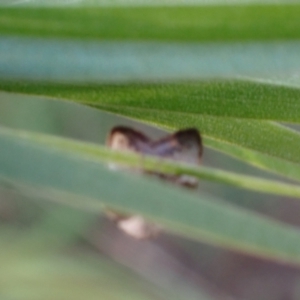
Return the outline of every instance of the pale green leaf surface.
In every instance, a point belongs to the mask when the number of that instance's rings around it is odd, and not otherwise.
[[[272,157],[267,154],[263,154],[257,151],[252,151],[246,148],[236,145],[220,141],[210,138],[206,138],[205,140],[207,145],[219,150],[227,154],[240,159],[251,164],[260,168],[280,174],[292,179],[300,180],[300,168],[299,164],[293,163],[274,157]]]
[[[299,87],[300,51],[300,41],[265,42],[239,43],[231,42],[217,43],[170,43],[154,41],[87,41],[67,40],[24,37],[2,36],[0,40],[0,78],[14,80],[19,79],[41,81],[83,83],[121,82],[125,83],[132,82],[182,81],[221,78],[234,78],[265,82],[270,82],[283,85]],[[241,95],[245,95],[238,89]]]
[[[31,133],[24,134],[23,139],[4,128],[1,132],[1,174],[11,180],[35,187],[51,197],[51,189],[54,193],[53,200],[97,214],[106,205],[114,207],[131,213],[138,212],[154,220],[158,221],[171,230],[192,238],[252,254],[296,263],[300,263],[300,236],[298,231],[289,226],[234,207],[224,202],[212,199],[202,195],[198,196],[175,187],[171,188],[160,183],[141,177],[110,171],[89,153],[79,154],[76,150],[66,147],[66,141],[61,144],[61,148],[56,145],[52,147],[42,142],[30,140]]]

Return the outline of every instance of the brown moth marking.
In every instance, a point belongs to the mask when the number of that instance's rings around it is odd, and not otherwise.
[[[114,150],[121,151],[130,151],[142,154],[155,156],[193,164],[199,164],[203,152],[202,139],[197,129],[188,129],[180,130],[175,133],[154,141],[142,133],[134,129],[123,126],[117,126],[112,129],[107,139],[106,145]],[[106,214],[112,220],[116,223],[119,228],[129,235],[138,239],[143,239],[155,236],[162,230],[156,224],[146,221],[142,216],[136,215],[130,216],[119,213],[109,209]],[[144,172],[146,173],[155,175],[165,180],[170,181],[183,186],[193,188],[197,186],[198,182],[196,178],[186,175],[172,175],[155,172]]]

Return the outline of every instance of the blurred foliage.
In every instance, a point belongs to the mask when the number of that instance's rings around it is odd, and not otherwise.
[[[41,8],[37,7],[31,8],[1,8],[0,17],[0,34],[13,34],[31,36],[91,39],[110,39],[183,41],[247,41],[251,40],[298,39],[300,35],[299,15],[300,11],[298,4],[276,5],[247,5],[243,6],[235,5],[200,6],[158,7],[86,7],[82,6],[78,8]]]
[[[288,52],[283,52],[269,60],[282,71],[280,79],[291,70],[294,81],[275,81],[271,69],[253,75],[252,80],[237,80],[238,72],[227,78],[184,78],[186,82],[161,82],[130,82],[93,82],[65,80],[54,82],[30,81],[25,70],[30,70],[32,61],[24,61],[26,69],[1,61],[0,100],[0,226],[1,255],[0,294],[3,299],[226,299],[299,299],[300,258],[299,201],[300,159],[299,109],[300,100],[297,64],[293,67],[286,58]],[[110,40],[134,45],[149,41],[175,46],[209,43],[212,50],[229,43],[248,47],[256,43],[274,42],[269,49],[291,47],[293,53],[297,53],[300,30],[299,5],[237,5],[149,7],[90,7],[82,5],[76,8],[52,7],[0,8],[0,47],[10,63],[14,58],[10,50],[5,48],[7,38],[53,43],[73,39],[74,52],[79,39],[84,43]],[[104,143],[106,134],[112,126],[120,123],[137,127],[153,136],[162,136],[161,132],[139,122],[170,131],[185,127],[197,127],[204,136],[205,150],[204,162],[208,167],[191,166],[127,154],[116,154],[94,143]],[[137,213],[164,226],[165,231],[154,240],[137,241],[123,234],[100,213],[108,206],[124,213]],[[146,176],[112,171],[105,165],[109,162],[178,174],[188,174],[201,178],[200,189],[194,192],[188,191]],[[47,56],[37,51],[31,56],[42,70]],[[149,66],[137,63],[134,69],[124,69],[128,73],[136,71],[147,74]],[[251,60],[238,59],[238,63],[251,70]],[[119,70],[109,65],[103,71],[118,75]],[[210,195],[203,192],[204,179],[208,182]],[[85,56],[81,57],[83,64],[88,61],[90,50],[86,50]],[[265,196],[255,192],[248,193],[246,189],[264,192]],[[254,50],[250,55],[259,62]],[[267,83],[258,82],[263,77]],[[209,167],[210,159],[215,169]],[[221,70],[227,64],[225,58]],[[45,74],[51,73],[47,66]]]

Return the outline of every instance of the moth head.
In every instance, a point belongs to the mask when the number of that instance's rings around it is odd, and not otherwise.
[[[125,151],[134,151],[139,152],[142,150],[140,149],[142,144],[147,144],[149,141],[147,137],[141,133],[131,128],[123,126],[117,126],[112,129],[107,140],[107,144],[110,148],[114,150]]]

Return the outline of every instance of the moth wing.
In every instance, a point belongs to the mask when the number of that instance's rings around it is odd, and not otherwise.
[[[152,144],[152,147],[155,155],[172,159],[193,164],[199,164],[200,162],[203,151],[203,148],[201,136],[197,129],[186,129],[175,132],[175,133],[157,141]]]

